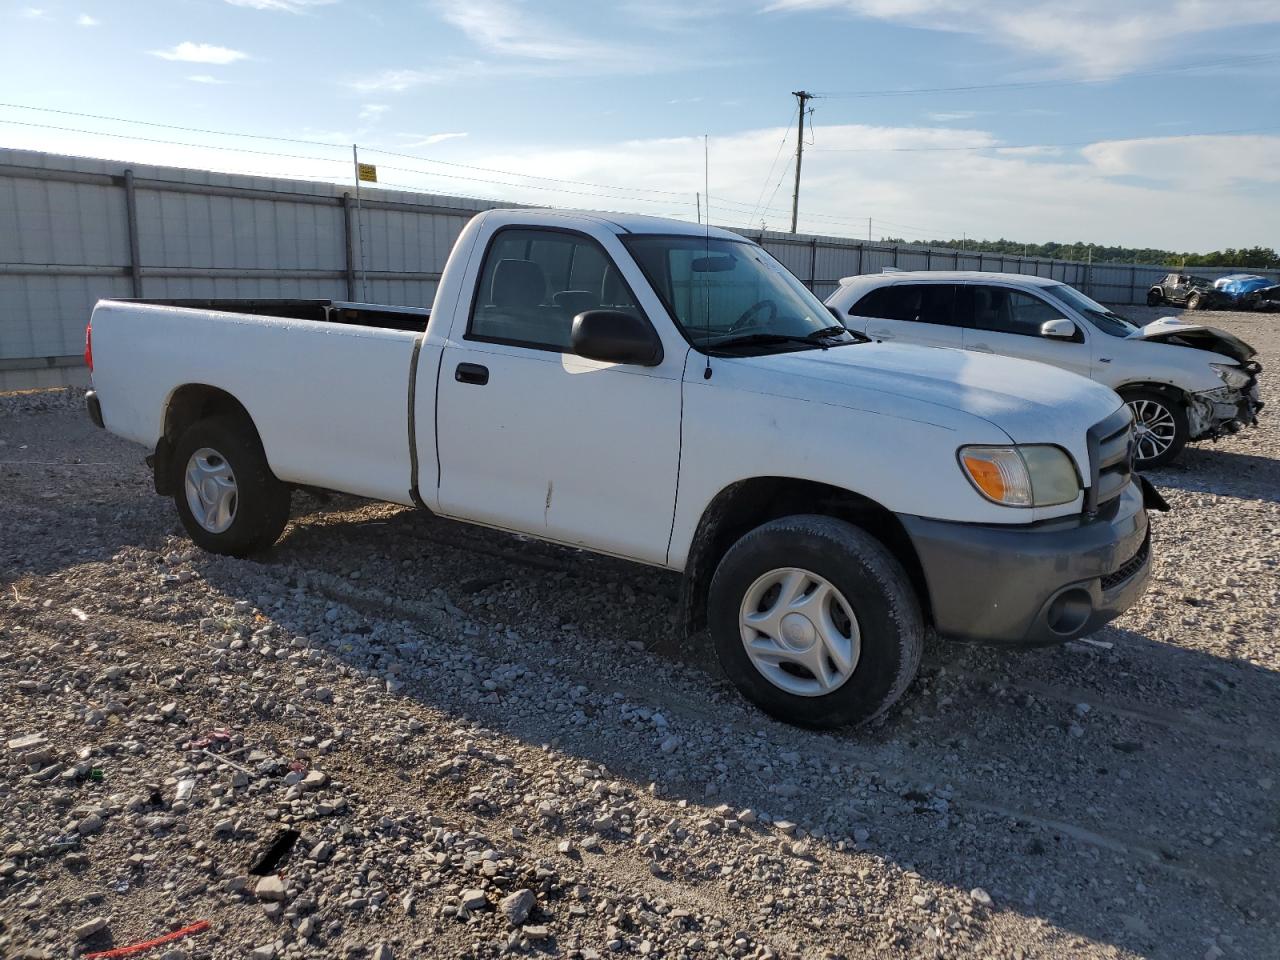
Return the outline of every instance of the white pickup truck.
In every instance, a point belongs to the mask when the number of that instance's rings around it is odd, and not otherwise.
[[[841,327],[822,304],[760,247],[726,231],[637,216],[499,209],[474,217],[456,242],[430,311],[317,301],[99,302],[85,340],[94,386],[87,399],[94,422],[149,449],[157,493],[171,496],[192,539],[207,550],[241,556],[272,547],[287,526],[292,487],[317,487],[423,508],[445,516],[683,572],[682,614],[690,636],[707,627],[726,674],[748,698],[779,718],[811,726],[836,726],[875,718],[903,693],[917,670],[926,628],[950,637],[1036,646],[1088,634],[1129,607],[1144,591],[1151,563],[1146,508],[1160,497],[1131,473],[1131,414],[1112,391],[1075,374],[1016,359],[869,341]]]

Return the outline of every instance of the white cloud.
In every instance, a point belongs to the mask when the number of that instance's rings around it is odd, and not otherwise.
[[[953,111],[951,112],[933,112],[926,114],[927,118],[935,122],[943,123],[971,119],[979,115],[977,111]]]
[[[1280,166],[1275,163],[1280,137],[1256,135],[1218,136],[1176,136],[1099,142],[1083,148],[1081,153],[1099,173],[1111,177],[1136,177],[1162,181],[1179,190],[1208,188],[1226,190],[1248,183],[1280,184]]]
[[[82,13],[76,20],[76,24],[81,27],[92,27],[100,25],[100,21],[91,15]]]
[[[521,0],[435,0],[434,5],[444,20],[461,31],[474,43],[488,52],[502,57],[571,65],[575,70],[607,68],[611,72],[639,69],[653,69],[666,60],[659,51],[617,44],[611,40],[582,34],[570,26],[531,12],[529,6]]]
[[[358,117],[359,120],[366,123],[375,121],[379,119],[391,109],[389,105],[383,104],[366,104],[361,107]]]
[[[229,81],[206,74],[190,75],[185,78],[190,82],[209,85],[224,85],[229,83]]]
[[[1280,169],[1275,163],[1280,136],[1179,138],[1102,142],[1081,150],[1050,147],[911,152],[910,148],[1000,143],[986,131],[928,127],[900,128],[845,125],[822,127],[820,145],[860,152],[806,151],[800,208],[800,230],[839,236],[866,236],[866,217],[873,216],[875,234],[917,240],[959,236],[1118,243],[1198,250],[1253,244],[1274,245],[1273,225],[1280,217]],[[477,165],[551,177],[675,192],[678,196],[639,194],[630,202],[625,191],[580,187],[581,194],[422,178],[423,186],[508,200],[694,217],[693,193],[702,189],[702,141],[699,137],[631,141],[589,149],[566,150],[519,146],[500,153],[468,152],[462,159]],[[713,222],[758,228],[763,218],[772,229],[785,229],[789,221],[790,172],[775,167],[767,185],[764,178],[784,130],[777,128],[711,138],[710,167]],[[751,211],[763,188],[765,210]],[[512,178],[476,173],[489,180]]]
[[[32,20],[44,20],[49,18],[46,10],[42,8],[31,7],[27,7],[19,11],[19,16],[25,19]]]
[[[800,205],[800,230],[837,236],[865,237],[867,216],[873,216],[875,236],[900,236],[913,240],[960,236],[1038,241],[1084,241],[1189,250],[1275,244],[1274,224],[1280,221],[1280,136],[1165,137],[1095,143],[1085,148],[1010,148],[900,152],[901,148],[966,146],[1000,142],[987,131],[944,128],[834,125],[821,127],[819,146],[863,152],[806,151]],[[539,176],[650,189],[652,193],[524,180],[496,173],[441,166],[437,176],[398,172],[395,180],[430,191],[533,203],[694,218],[694,193],[704,188],[701,137],[625,141],[571,149],[515,142],[490,150],[468,138],[455,138],[449,160]],[[6,134],[9,147],[150,163],[340,182],[349,175],[351,131],[289,130],[282,133],[336,143],[330,159],[313,161],[92,136],[74,132],[16,128]],[[713,222],[758,228],[762,215],[773,229],[789,223],[790,169],[775,168],[767,185],[764,178],[785,130],[778,126],[711,138],[710,167]],[[750,216],[763,184],[766,211]],[[421,149],[431,144],[411,142],[392,149]]]
[[[166,60],[219,65],[225,65],[247,58],[247,54],[237,50],[211,44],[185,41],[167,50],[151,50],[152,55]]]
[[[303,13],[313,8],[331,5],[339,0],[224,0],[234,6],[266,11],[274,11],[287,12],[296,14]]]
[[[386,69],[351,81],[347,84],[354,89],[364,92],[389,92],[398,93],[421,86],[439,84],[454,78],[452,71],[442,70],[399,69]]]
[[[600,45],[589,39],[575,35],[573,30],[529,14],[522,4],[508,0],[438,0],[436,5],[445,21],[463,32],[476,44],[496,54],[543,60],[566,60],[584,57],[599,58],[603,52]]]
[[[450,140],[469,137],[467,132],[443,132],[424,136],[403,134],[397,136],[409,138],[409,142],[400,144],[400,149],[417,149],[432,146]]]
[[[971,34],[988,39],[1026,55],[1052,58],[1054,67],[1073,76],[1097,79],[1131,72],[1170,52],[1186,57],[1190,38],[1216,30],[1236,31],[1255,25],[1280,22],[1280,5],[1273,0],[1149,0],[1070,0],[885,0],[775,0],[768,9],[790,11],[823,9],[842,10],[859,17],[900,23],[914,27]]]

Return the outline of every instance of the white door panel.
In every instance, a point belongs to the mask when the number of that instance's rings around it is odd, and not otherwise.
[[[445,515],[527,533],[653,563],[665,563],[674,506],[679,453],[680,381],[644,367],[603,363],[565,354],[506,345],[464,341],[450,343],[444,349],[439,379],[437,424],[440,465],[439,510]],[[483,384],[456,379],[460,363],[484,367],[488,380]]]
[[[1089,344],[1025,335],[974,329],[964,330],[964,349],[1038,361],[1056,366],[1086,376],[1091,374],[1091,350]]]
[[[963,345],[966,350],[990,353],[1042,362],[1086,376],[1092,373],[1092,351],[1084,325],[1073,319],[1081,342],[1039,335],[1040,326],[1047,320],[1065,318],[1062,308],[1027,290],[1018,290],[996,284],[978,284],[964,288],[966,323],[963,333]]]
[[[872,318],[866,320],[865,333],[873,339],[886,342],[900,342],[934,346],[958,348],[962,346],[962,332],[960,328],[948,325],[931,323]]]

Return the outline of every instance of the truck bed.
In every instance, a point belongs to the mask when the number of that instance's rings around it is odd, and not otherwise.
[[[223,312],[383,328],[411,332],[421,332],[425,330],[431,312],[430,308],[388,305],[320,299],[221,299],[199,298],[178,299],[143,298],[139,299],[123,299],[119,302],[190,308]]]

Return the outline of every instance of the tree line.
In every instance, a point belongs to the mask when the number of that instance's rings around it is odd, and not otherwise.
[[[1089,260],[1092,248],[1092,261],[1100,263],[1124,263],[1161,264],[1177,267],[1244,267],[1280,269],[1280,257],[1275,249],[1259,246],[1227,249],[1205,253],[1185,253],[1152,248],[1133,248],[1082,243],[1025,243],[1003,239],[990,240],[957,239],[920,241],[922,245],[988,253],[1080,261]],[[884,242],[909,243],[899,238],[885,238]]]

